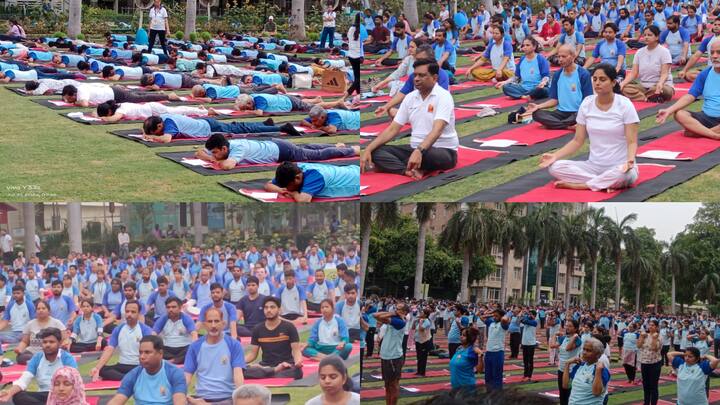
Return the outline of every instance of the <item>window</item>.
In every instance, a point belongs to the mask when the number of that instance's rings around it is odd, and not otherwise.
[[[496,288],[488,288],[487,292],[489,301],[495,301],[499,300],[500,296],[500,289]]]
[[[580,288],[581,281],[581,277],[577,276],[573,276],[571,280],[571,288],[575,290],[579,290]]]
[[[502,267],[500,266],[496,266],[496,270],[488,276],[487,280],[492,282],[493,281],[497,282],[501,281],[501,277]]]
[[[516,299],[520,298],[520,289],[512,289],[512,297]]]
[[[491,254],[494,256],[498,256],[502,254],[500,247],[497,245],[493,245],[491,250]]]
[[[514,267],[513,270],[513,278],[516,279],[521,279],[522,277],[522,271],[521,267]]]
[[[560,287],[560,288],[564,288],[565,282],[565,276],[564,274],[560,274],[558,278],[558,283]]]

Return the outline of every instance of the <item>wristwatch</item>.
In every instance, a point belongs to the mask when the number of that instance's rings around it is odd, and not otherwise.
[[[416,148],[416,150],[420,151],[423,156],[426,151],[426,149],[421,146],[423,145],[418,145]]]

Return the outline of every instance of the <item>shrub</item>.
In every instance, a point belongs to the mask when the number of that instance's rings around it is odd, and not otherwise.
[[[63,32],[54,32],[52,36],[55,38],[67,38],[67,34],[66,34]]]
[[[76,39],[81,40],[85,40],[85,38],[86,38],[84,34],[81,33],[77,35]]]
[[[180,40],[182,40],[184,37],[184,32],[182,31],[176,31],[174,35],[175,39]]]
[[[195,32],[193,32],[189,34],[189,38],[191,42],[196,42],[198,37],[198,34]]]
[[[202,39],[202,40],[206,42],[212,38],[212,37],[211,33],[207,31],[203,31],[200,35]]]

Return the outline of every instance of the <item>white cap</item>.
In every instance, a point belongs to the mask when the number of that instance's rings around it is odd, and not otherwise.
[[[274,18],[271,14],[268,18],[270,20],[274,20]]]

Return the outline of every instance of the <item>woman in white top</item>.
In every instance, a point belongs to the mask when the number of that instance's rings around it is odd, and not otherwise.
[[[37,335],[42,329],[50,327],[58,328],[63,334],[63,341],[61,345],[66,351],[69,347],[69,337],[65,325],[61,321],[50,316],[50,311],[49,304],[43,300],[39,300],[35,305],[36,311],[36,318],[27,323],[24,327],[21,341],[14,350],[17,355],[16,360],[18,364],[24,365],[37,353],[42,352],[42,344],[41,340],[36,338]]]
[[[659,29],[653,25],[645,28],[643,34],[646,45],[637,52],[634,58],[632,68],[620,85],[623,94],[631,100],[642,101],[665,102],[670,100],[674,95],[673,80],[670,70],[672,59],[670,52],[667,48],[659,45]]]
[[[404,83],[400,79],[413,73],[413,65],[415,61],[415,56],[418,46],[424,42],[420,39],[413,39],[408,47],[408,55],[404,58],[399,66],[387,77],[372,87],[372,92],[375,93],[389,85],[390,89],[390,96],[393,96],[397,93]]]
[[[320,44],[321,49],[325,48],[326,40],[327,40],[329,44],[329,48],[332,48],[334,43],[334,38],[336,23],[336,14],[332,4],[327,6],[327,10],[323,14],[323,29],[321,33]]]
[[[559,188],[588,189],[595,191],[625,188],[633,184],[638,178],[638,170],[635,164],[639,118],[631,101],[626,97],[615,93],[617,73],[613,65],[602,63],[595,68],[592,75],[593,87],[595,94],[584,99],[578,111],[575,138],[556,152],[543,154],[540,163],[540,167],[549,169],[550,174],[557,179],[555,186]],[[559,160],[564,157],[575,153],[583,146],[588,137],[590,141],[589,159],[584,161],[570,160]]]
[[[8,37],[8,40],[13,40],[18,41],[26,39],[26,34],[24,28],[14,19],[8,19],[8,30],[6,33],[6,37]]]
[[[170,107],[157,102],[153,102],[141,104],[137,103],[117,103],[113,100],[98,104],[96,114],[101,120],[109,122],[117,122],[123,120],[143,120],[151,116],[158,116],[162,114],[176,114],[190,116],[204,117],[210,115],[208,110],[203,106],[196,107],[190,106],[182,106]]]
[[[341,359],[336,356],[330,356],[321,360],[319,366],[319,377],[322,393],[308,400],[304,405],[360,405],[360,395],[351,391],[353,384],[349,376],[346,368]]]
[[[347,34],[348,40],[348,47],[347,56],[353,71],[353,84],[348,89],[345,97],[351,96],[355,91],[359,96],[361,91],[360,84],[360,68],[364,59],[364,55],[363,44],[360,38],[360,27],[361,17],[360,13],[356,13],[353,25],[349,29]]]
[[[152,52],[156,37],[159,36],[161,46],[165,55],[168,55],[166,40],[166,35],[169,35],[170,29],[169,31],[168,15],[167,10],[161,4],[161,0],[154,0],[154,3],[149,12],[149,42],[148,49]]]

